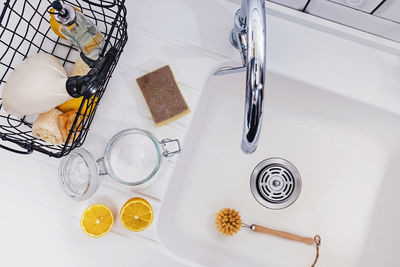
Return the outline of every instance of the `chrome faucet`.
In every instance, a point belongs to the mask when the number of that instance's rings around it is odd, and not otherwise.
[[[247,73],[246,84],[246,94],[243,135],[241,147],[244,153],[251,154],[256,150],[261,129],[262,122],[264,90],[266,73],[265,74],[266,56],[266,13],[265,0],[242,0],[241,7],[236,13],[234,19],[234,26],[230,34],[230,40],[232,45],[239,50],[241,57],[243,66],[237,67],[223,67],[216,71],[213,75],[223,75],[243,71],[246,69]]]

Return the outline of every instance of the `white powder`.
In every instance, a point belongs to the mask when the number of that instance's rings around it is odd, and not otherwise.
[[[139,134],[130,134],[119,139],[113,146],[111,151],[110,160],[111,166],[115,174],[122,180],[129,182],[137,182],[147,177],[154,169],[157,164],[158,159],[156,147],[149,137]]]

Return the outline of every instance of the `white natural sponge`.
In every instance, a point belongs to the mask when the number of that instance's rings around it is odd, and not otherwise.
[[[66,90],[67,75],[63,67],[53,55],[42,52],[30,57],[21,62],[10,74],[4,87],[1,100],[4,110],[10,114],[20,116],[38,114],[45,112],[72,98],[70,97]]]

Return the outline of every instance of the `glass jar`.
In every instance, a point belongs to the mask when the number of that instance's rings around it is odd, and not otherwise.
[[[59,166],[59,181],[62,188],[67,195],[76,200],[85,200],[91,197],[97,190],[100,184],[100,176],[107,175],[122,184],[130,186],[141,186],[148,183],[154,176],[160,168],[163,157],[171,157],[181,151],[179,140],[175,139],[165,139],[158,141],[150,132],[135,128],[131,128],[122,131],[113,136],[107,144],[103,157],[95,160],[91,153],[81,147],[74,150],[68,155],[64,157]],[[172,145],[175,148],[171,149]]]

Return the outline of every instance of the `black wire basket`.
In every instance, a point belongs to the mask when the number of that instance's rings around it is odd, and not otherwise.
[[[112,64],[108,65],[104,76],[93,98],[84,98],[71,128],[65,144],[56,146],[34,137],[31,132],[34,119],[28,116],[20,117],[8,114],[2,107],[0,98],[0,137],[3,141],[0,147],[16,153],[27,154],[37,151],[58,158],[66,155],[75,148],[82,145],[88,133],[89,127],[94,117],[97,107],[115,68],[128,38],[127,29],[125,0],[67,0],[62,2],[68,3],[80,9],[86,17],[96,24],[105,37],[106,43],[101,56],[113,49],[114,53]],[[0,14],[0,97],[7,78],[16,66],[27,57],[42,51],[51,54],[60,60],[67,72],[73,68],[74,63],[79,56],[79,52],[69,42],[58,37],[51,29],[49,21],[50,17],[47,11],[51,1],[31,0],[7,0]]]

